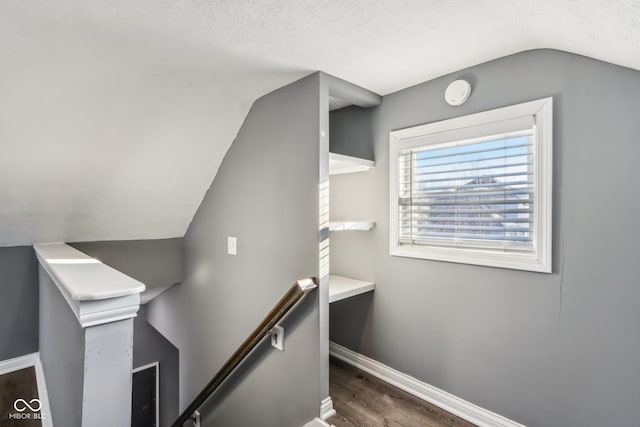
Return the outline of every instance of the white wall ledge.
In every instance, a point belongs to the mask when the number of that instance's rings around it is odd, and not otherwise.
[[[34,248],[40,264],[61,292],[82,326],[87,327],[135,317],[140,305],[140,293],[145,290],[145,285],[138,281],[63,243],[35,244]]]
[[[332,175],[360,172],[364,172],[369,170],[375,166],[375,162],[367,159],[358,158],[334,153],[329,153],[329,165],[330,169],[329,174]]]
[[[375,226],[375,221],[333,221],[329,223],[329,231],[367,231],[372,230]]]
[[[334,275],[329,275],[329,303],[331,303],[375,290],[375,284],[372,282],[365,281]]]

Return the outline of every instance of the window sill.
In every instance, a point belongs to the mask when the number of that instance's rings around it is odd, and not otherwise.
[[[545,273],[552,273],[551,262],[544,262],[544,257],[540,259],[533,257],[532,254],[502,253],[494,251],[472,249],[420,247],[392,247],[390,251],[390,255],[395,256],[465,264],[493,267],[536,272]]]

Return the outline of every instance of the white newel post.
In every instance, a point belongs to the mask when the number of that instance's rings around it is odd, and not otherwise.
[[[109,427],[131,425],[131,385],[133,357],[133,320],[140,306],[140,294],[146,287],[140,282],[63,243],[34,245],[40,265],[40,354],[45,374],[53,421],[57,426]]]

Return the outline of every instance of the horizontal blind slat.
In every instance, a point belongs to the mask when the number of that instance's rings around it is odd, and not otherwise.
[[[489,231],[512,232],[528,233],[532,231],[532,228],[526,227],[515,227],[511,228],[507,227],[487,226],[469,226],[451,225],[444,224],[440,225],[424,225],[420,226],[412,225],[411,228],[421,230],[458,230],[482,232]]]
[[[462,217],[427,217],[416,219],[416,214],[412,214],[405,219],[401,218],[400,221],[429,220],[444,222],[471,222],[477,223],[480,222],[503,223],[503,224],[530,223],[534,223],[532,218],[485,218],[481,217],[477,218],[473,218],[473,221],[468,218]]]
[[[432,216],[440,214],[443,215],[453,214],[453,215],[476,214],[481,214],[485,216],[489,214],[504,214],[511,213],[516,214],[533,213],[533,208],[516,208],[514,209],[486,209],[481,210],[467,209],[461,209],[457,210],[445,209],[434,211],[427,212],[423,211],[418,213],[428,214]],[[474,217],[467,217],[466,216],[467,220]],[[495,220],[503,220],[501,218]]]
[[[411,233],[414,239],[419,236],[426,237],[433,237],[456,238],[467,239],[474,240],[472,239],[487,240],[509,241],[524,242],[532,242],[532,237],[509,236],[505,236],[502,234],[478,234],[452,233]]]
[[[420,159],[416,159],[417,154],[440,151],[442,150],[418,149],[409,149],[406,151],[401,151],[399,157],[399,161],[431,160],[441,158],[454,157],[458,157],[476,154],[492,152],[504,152],[505,150],[531,147],[534,145],[529,142],[525,143],[520,142],[500,147],[493,147],[477,148],[470,150],[462,150],[456,153],[438,154],[429,155],[425,154]]]
[[[497,174],[487,174],[466,176],[454,177],[443,178],[414,180],[414,185],[426,184],[434,182],[461,181],[471,181],[485,179],[490,180],[498,178],[514,177],[521,176],[532,176],[534,172],[517,172]],[[509,183],[503,182],[499,183],[504,186]],[[463,184],[459,186],[463,186]]]
[[[414,237],[412,240],[410,235],[401,235],[399,241],[402,245],[421,246],[460,247],[458,248],[471,247],[478,249],[483,248],[508,252],[512,251],[521,253],[532,252],[532,242],[496,241],[484,239],[458,239],[434,237]]]
[[[505,169],[517,167],[529,166],[533,166],[533,162],[521,162],[517,163],[507,164],[502,164],[487,166],[479,166],[471,168],[466,168],[460,169],[432,171],[430,172],[410,173],[408,172],[399,174],[399,176],[407,176],[411,175],[417,177],[439,174],[458,174],[462,172],[482,171],[486,170],[501,169]]]
[[[482,188],[501,187],[505,187],[505,183],[499,182],[501,183],[488,183],[468,184],[464,186],[465,190],[472,188]],[[454,191],[457,191],[461,186],[455,186],[447,185],[445,186],[440,186],[428,187],[428,189],[424,189],[424,191],[442,190],[447,189]],[[509,187],[512,187],[520,185],[533,185],[533,181],[529,179],[525,180],[509,182]],[[414,183],[408,183],[402,184],[401,182],[400,187],[408,185],[410,187],[417,185]],[[400,190],[402,191],[402,187]]]
[[[480,159],[476,160],[458,160],[450,162],[442,163],[436,163],[426,166],[416,166],[415,163],[416,161],[409,158],[405,160],[399,160],[400,167],[406,169],[408,162],[412,162],[412,166],[417,169],[434,166],[433,167],[454,165],[458,165],[466,163],[471,163],[481,161],[490,161],[502,159],[510,159],[520,157],[532,157],[532,153],[528,152],[520,153],[508,155],[503,155],[488,157],[484,157]]]
[[[452,201],[454,200],[445,201],[447,200],[435,201],[423,201],[423,199],[414,199],[411,201],[405,201],[398,202],[403,206],[424,206],[428,207],[447,206],[480,206],[503,205],[533,204],[533,200],[527,199],[508,199],[504,198],[502,199],[480,200],[473,201],[465,200]],[[436,210],[432,210],[432,212],[439,212]]]
[[[412,194],[414,198],[429,198],[433,199],[444,198],[459,198],[463,199],[469,197],[477,197],[501,195],[507,196],[518,195],[533,194],[534,192],[532,187],[517,188],[517,189],[497,191],[494,189],[478,189],[474,191],[458,191],[454,192],[448,191],[425,191],[413,190]]]

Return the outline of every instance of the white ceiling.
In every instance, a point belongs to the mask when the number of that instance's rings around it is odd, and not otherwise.
[[[392,0],[239,0],[217,1],[193,0],[0,0],[0,246],[40,242],[163,238],[183,235],[253,101],[264,94],[319,69],[383,95],[466,67],[520,51],[543,47],[564,50],[640,69],[640,3],[636,0],[545,0],[525,1],[503,0],[407,0],[400,2]]]

